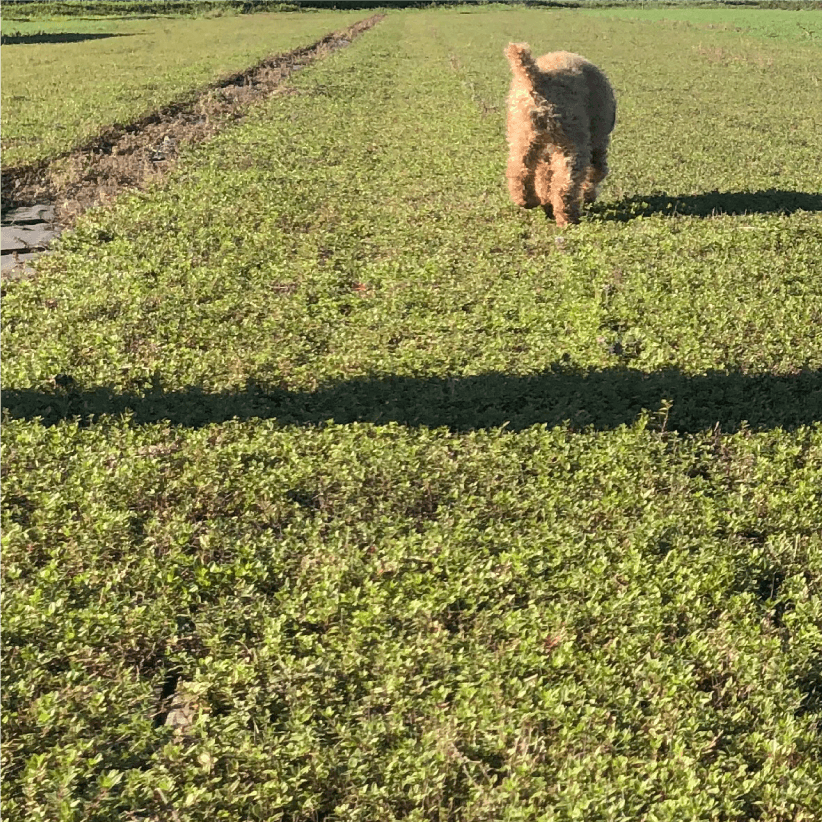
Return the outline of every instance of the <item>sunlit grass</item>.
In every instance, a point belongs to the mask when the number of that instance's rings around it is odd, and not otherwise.
[[[153,110],[190,95],[203,86],[252,65],[267,56],[310,44],[338,26],[343,28],[366,14],[356,11],[344,13],[324,12],[310,14],[272,13],[202,19],[123,19],[89,20],[71,18],[53,22],[5,22],[3,29],[30,35],[42,32],[44,41],[57,35],[76,35],[76,42],[9,43],[3,46],[2,106],[3,110],[2,148],[4,168],[50,158],[85,142],[112,124],[126,125]]]
[[[722,8],[695,8],[684,2],[678,7],[668,4],[658,9],[646,3],[613,8],[592,10],[581,9],[582,13],[594,14],[598,20],[608,17],[622,21],[633,20],[646,23],[662,31],[671,26],[682,26],[690,28],[693,34],[708,32],[713,36],[725,34],[739,42],[740,38],[760,37],[782,41],[792,41],[797,45],[806,45],[818,48],[822,37],[822,17],[819,4],[808,3],[805,8],[793,9],[788,13],[759,8],[728,7]]]

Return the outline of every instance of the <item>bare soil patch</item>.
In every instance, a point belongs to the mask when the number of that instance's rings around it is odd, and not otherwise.
[[[248,69],[225,78],[190,99],[173,103],[125,126],[115,125],[88,143],[50,161],[2,170],[2,207],[4,215],[14,209],[46,203],[53,204],[58,224],[65,228],[87,208],[106,202],[125,189],[142,187],[167,173],[183,146],[203,141],[233,121],[240,120],[251,105],[277,92],[292,73],[351,43],[355,38],[378,23],[385,15],[375,14],[344,29],[332,32],[310,46],[273,56]]]

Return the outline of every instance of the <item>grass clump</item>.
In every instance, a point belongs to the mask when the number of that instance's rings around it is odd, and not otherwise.
[[[645,422],[605,434],[535,427],[516,436],[497,431],[458,435],[397,425],[283,429],[273,422],[230,423],[194,430],[110,420],[88,429],[9,423],[6,458],[16,479],[7,483],[4,635],[5,755],[13,765],[3,800],[29,818],[49,817],[71,800],[80,819],[106,819],[135,808],[161,819],[173,808],[183,819],[329,815],[335,818],[498,818],[515,808],[521,817],[635,818],[644,806],[660,818],[745,819],[759,806],[772,819],[813,819],[817,805],[819,737],[816,686],[820,559],[818,481],[822,473],[822,439],[817,432],[662,437]],[[172,692],[187,703],[194,723],[178,731],[164,724]]]
[[[11,819],[375,819],[812,820],[819,818],[822,511],[821,217],[810,87],[794,80],[816,70],[818,49],[742,36],[732,47],[720,32],[638,25],[606,16],[495,9],[468,15],[444,10],[395,13],[353,45],[293,77],[291,91],[184,158],[167,184],[86,215],[30,279],[7,284],[4,299],[4,814]],[[502,104],[508,81],[502,46],[527,36],[536,50],[567,42],[606,69],[620,97],[611,179],[583,225],[563,231],[506,201]],[[702,59],[704,43],[732,51],[729,63]]]

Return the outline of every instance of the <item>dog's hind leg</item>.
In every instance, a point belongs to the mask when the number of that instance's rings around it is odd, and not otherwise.
[[[546,217],[551,220],[554,220],[553,207],[551,197],[552,174],[550,160],[550,155],[544,153],[539,159],[535,167],[534,187],[536,196],[545,213]]]
[[[551,161],[552,174],[550,199],[557,225],[562,227],[568,224],[577,224],[580,218],[583,187],[585,183],[589,164],[589,157],[588,153],[567,154],[557,151],[552,154]]]
[[[607,159],[608,143],[607,138],[604,144],[596,145],[592,147],[591,162],[583,189],[583,198],[586,203],[592,203],[597,199],[599,186],[608,173]]]
[[[534,175],[532,170],[522,166],[516,166],[514,169],[509,162],[509,168],[507,174],[507,182],[511,199],[516,205],[528,209],[536,207],[540,204],[534,192]]]
[[[534,158],[535,150],[530,140],[520,138],[511,140],[509,157],[506,174],[509,191],[511,199],[515,204],[525,208],[533,208],[539,205],[540,201],[535,190],[535,165]]]
[[[539,158],[535,166],[534,183],[535,194],[540,204],[544,206],[551,205],[551,188],[552,174],[550,161],[550,157],[546,155]]]

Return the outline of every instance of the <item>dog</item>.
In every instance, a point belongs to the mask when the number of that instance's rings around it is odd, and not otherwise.
[[[511,200],[523,208],[543,207],[547,216],[552,217],[560,227],[579,222],[583,202],[595,202],[599,186],[608,173],[607,152],[616,117],[616,98],[606,75],[588,60],[576,54],[562,51],[549,53],[534,60],[526,43],[510,43],[505,50],[513,75],[507,106],[507,130],[509,156],[506,173]]]

